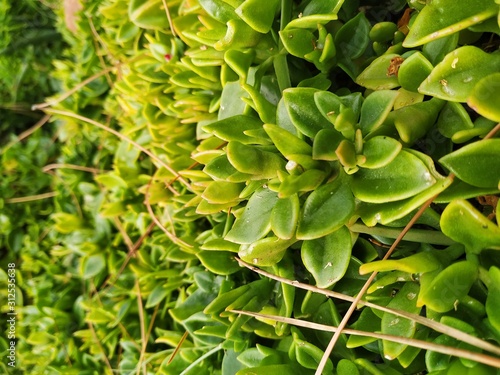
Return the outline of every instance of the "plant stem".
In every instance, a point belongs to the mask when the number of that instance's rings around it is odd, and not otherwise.
[[[416,229],[411,229],[406,235],[404,239],[407,241],[449,246],[449,245],[457,243],[439,231]],[[358,233],[362,233],[396,239],[401,232],[401,229],[397,228],[392,228],[380,226],[369,227],[363,224],[355,223],[348,228],[353,232]]]
[[[287,61],[286,53],[282,52],[284,46],[280,37],[278,44],[278,54],[275,55],[273,63],[278,82],[279,87],[281,91],[285,90],[287,88],[291,87],[291,83]],[[284,29],[286,25],[290,22],[291,18],[292,6],[292,0],[282,0],[281,3],[280,30],[280,31]]]

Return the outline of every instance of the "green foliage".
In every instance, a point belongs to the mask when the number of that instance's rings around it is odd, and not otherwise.
[[[491,1],[449,2],[392,1],[390,7],[371,1],[254,1],[191,0],[143,1],[110,0],[85,2],[76,21],[76,32],[63,31],[68,47],[64,59],[56,61],[52,77],[59,82],[61,93],[92,77],[92,81],[63,100],[49,99],[60,156],[47,135],[37,133],[2,152],[2,245],[19,264],[22,320],[18,335],[19,369],[28,373],[101,373],[146,371],[161,374],[221,374],[314,373],[332,334],[234,313],[235,309],[291,317],[337,326],[348,305],[260,277],[238,266],[233,255],[280,276],[355,296],[371,271],[381,272],[365,297],[372,303],[422,315],[498,344],[500,335],[495,309],[498,302],[498,192],[498,139],[481,140],[496,126],[497,108],[487,100],[498,83],[498,54],[488,43],[499,43],[495,24],[499,6]],[[481,364],[383,340],[342,336],[325,369],[325,373],[403,374],[446,371],[496,373]],[[366,307],[351,320],[352,327],[460,347],[467,345],[393,314]],[[377,260],[422,204],[439,193],[443,195],[421,218],[389,260]],[[14,210],[12,198],[49,192],[58,195]],[[39,168],[56,161],[60,164],[48,177]],[[406,21],[407,9],[416,9]]]

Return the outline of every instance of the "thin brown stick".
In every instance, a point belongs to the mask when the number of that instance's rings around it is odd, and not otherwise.
[[[171,233],[160,221],[155,214],[149,202],[149,191],[151,184],[152,178],[148,183],[147,187],[145,200],[144,202],[149,213],[151,217],[158,227],[163,230],[163,231],[172,242],[180,246],[189,247],[187,248],[192,248],[193,246],[187,243],[176,236],[175,233]]]
[[[48,101],[43,103],[36,104],[32,106],[32,110],[40,110],[57,104],[69,97],[74,93],[81,89],[91,82],[100,77],[112,71],[117,66],[113,66],[103,70],[89,77],[80,83],[57,98]]]
[[[47,172],[54,169],[71,169],[76,170],[98,174],[109,172],[109,171],[88,167],[71,164],[57,163],[52,163],[54,164],[49,164],[43,167],[42,170],[43,172]]]
[[[231,312],[248,316],[263,318],[306,328],[330,332],[337,332],[341,331],[347,334],[359,336],[375,338],[399,343],[452,356],[459,357],[482,363],[493,367],[500,368],[500,359],[479,353],[453,347],[451,347],[421,340],[392,335],[370,332],[356,330],[347,328],[342,330],[338,327],[325,325],[317,323],[305,321],[297,319],[245,311],[237,310],[229,310]]]
[[[186,330],[180,340],[175,349],[172,353],[167,363],[168,366],[173,360],[179,351],[183,343],[188,336],[188,333],[190,333]]]
[[[377,305],[367,301],[359,300],[358,304],[402,317],[408,319],[412,320],[422,325],[461,341],[467,342],[477,347],[500,356],[500,348],[488,342],[454,328],[416,314],[410,313],[403,310],[399,310]],[[286,284],[302,289],[321,294],[330,297],[350,302],[355,301],[355,297],[326,289],[323,289],[315,286],[294,281],[269,273],[241,260],[242,259],[236,258],[239,264],[261,275],[280,282]]]
[[[130,237],[123,227],[122,223],[121,222],[117,216],[115,216],[114,219],[115,224],[123,239],[128,248],[129,252],[133,250],[134,245]]]
[[[132,249],[131,248],[126,257],[119,270],[115,276],[113,282],[115,282],[123,272],[131,258],[141,246],[145,238],[150,234],[152,230],[156,225],[153,221],[148,227],[145,232],[134,245]],[[103,293],[110,283],[111,275],[110,274],[103,284],[101,290]]]
[[[499,123],[482,139],[489,139],[495,136],[495,135],[499,130],[500,132],[500,123]]]
[[[143,367],[143,373],[146,375],[147,373],[145,366],[147,365],[142,363],[145,353],[147,344],[146,337],[145,319],[142,300],[142,297],[140,289],[139,281],[136,279],[137,296],[138,310],[140,327],[141,335],[141,339],[142,343],[141,348],[139,360],[137,365],[137,369],[136,374],[139,374],[140,368]]]
[[[173,22],[166,0],[162,0],[164,8],[165,8],[166,15],[169,23],[170,29],[174,38],[177,38],[176,31],[175,33],[175,28]]]
[[[56,192],[49,192],[47,193],[39,194],[30,196],[20,197],[7,199],[6,198],[5,203],[9,204],[22,203],[30,202],[50,198],[58,195],[60,193]]]
[[[99,44],[101,44],[104,49],[106,49],[105,44],[98,34],[96,29],[93,23],[91,15],[87,17],[93,36],[93,41],[96,54],[104,71],[106,71],[108,67],[107,66],[102,55],[99,52]],[[112,88],[114,85],[113,81],[110,76],[108,70],[105,74],[106,79],[110,88]]]
[[[46,109],[45,111],[51,114],[57,114],[69,117],[83,121],[95,126],[108,132],[129,143],[150,157],[154,160],[160,165],[166,169],[171,173],[178,178],[178,180],[184,184],[188,189],[192,190],[190,184],[176,171],[170,166],[163,161],[157,156],[136,142],[124,135],[108,126],[86,117],[67,111],[52,109]]]
[[[98,337],[94,327],[92,323],[89,322],[88,325],[91,331],[94,340],[97,345],[98,345],[99,349],[102,353],[105,362],[111,374],[113,373],[113,369],[104,349]]]
[[[32,134],[37,130],[47,123],[51,116],[47,114],[46,114],[30,128],[18,135],[17,139],[14,140],[10,143],[6,145],[2,151],[2,155],[6,150],[10,148],[14,145],[20,142],[31,135]]]

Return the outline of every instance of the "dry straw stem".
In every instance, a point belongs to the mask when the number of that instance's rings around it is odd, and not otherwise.
[[[46,114],[34,125],[30,128],[18,135],[17,139],[14,140],[10,143],[5,146],[1,154],[3,154],[10,148],[14,145],[33,134],[33,133],[47,123],[51,116],[47,114]]]
[[[124,141],[129,143],[147,155],[161,166],[168,170],[172,174],[189,189],[192,190],[190,184],[176,171],[157,156],[150,151],[145,148],[126,136],[115,130],[103,124],[89,118],[67,111],[54,109],[45,109],[46,112],[50,114],[55,114],[72,118],[88,123],[106,131],[114,135]]]
[[[37,110],[41,110],[55,105],[61,102],[72,95],[74,93],[78,91],[94,80],[113,71],[114,69],[118,69],[125,64],[129,64],[143,57],[145,54],[139,54],[133,58],[128,61],[121,62],[116,64],[101,71],[89,77],[78,84],[77,85],[60,96],[44,103],[34,104],[31,108],[33,111]]]
[[[358,336],[370,337],[399,343],[452,356],[459,357],[482,363],[494,367],[500,368],[500,359],[479,353],[452,347],[441,345],[426,341],[391,335],[362,331],[351,329],[343,329],[342,333]],[[249,316],[262,318],[311,329],[332,332],[338,332],[341,330],[338,327],[325,325],[301,320],[297,319],[238,310],[230,310],[230,312]]]
[[[88,167],[71,164],[57,163],[52,163],[54,164],[49,164],[43,167],[42,171],[46,173],[47,172],[54,169],[70,169],[82,171],[91,173],[98,174],[109,172],[109,171]]]
[[[176,236],[175,233],[171,233],[160,221],[156,216],[149,202],[149,191],[151,184],[152,178],[147,185],[145,204],[150,215],[152,219],[159,228],[163,230],[163,231],[172,242],[180,246],[181,247],[190,248],[194,247],[192,245],[187,243]],[[174,229],[172,222],[172,229]]]
[[[458,340],[467,342],[477,347],[500,356],[500,348],[490,343],[451,327],[419,315],[400,310],[389,308],[384,306],[380,306],[364,300],[360,300],[357,305],[365,306],[412,320],[422,325],[432,329],[438,332],[443,333]],[[350,302],[356,301],[354,297],[326,289],[319,288],[315,286],[294,281],[269,273],[247,263],[236,257],[239,264],[261,275],[280,282],[286,284],[302,289],[322,294],[326,296]]]
[[[49,192],[47,193],[39,194],[35,195],[22,197],[6,199],[4,202],[8,204],[23,203],[29,202],[51,198],[58,195],[58,192]]]
[[[143,375],[147,375],[146,365],[143,361],[144,356],[146,351],[147,343],[145,322],[144,307],[142,301],[142,295],[140,289],[139,281],[137,279],[136,281],[138,310],[142,345],[141,346],[140,356],[136,368],[136,374],[138,375],[142,366]]]

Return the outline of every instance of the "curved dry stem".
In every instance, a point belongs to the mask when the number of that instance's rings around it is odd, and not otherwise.
[[[378,333],[361,331],[352,329],[339,329],[339,327],[325,325],[296,319],[239,310],[230,310],[230,312],[255,317],[259,317],[306,328],[330,332],[340,332],[351,335],[375,338],[394,342],[440,353],[453,356],[467,359],[495,367],[500,369],[500,359],[483,354],[453,347],[437,344],[431,342],[398,336]]]
[[[139,281],[136,279],[137,297],[138,309],[140,328],[142,345],[141,346],[140,356],[136,368],[136,374],[138,375],[142,366],[143,373],[146,375],[147,373],[146,368],[146,364],[142,362],[146,351],[147,344],[146,337],[146,329],[145,324],[144,307],[142,301],[142,295],[140,289]]]
[[[176,171],[157,156],[150,151],[145,148],[126,136],[115,130],[103,124],[91,119],[68,111],[59,110],[55,109],[46,109],[45,112],[52,114],[56,114],[69,117],[80,120],[95,126],[108,132],[129,143],[150,157],[154,160],[161,166],[168,170],[172,174],[189,189],[192,190],[190,184]]]
[[[454,328],[424,317],[419,315],[399,310],[377,305],[368,301],[360,300],[357,305],[368,307],[409,319],[438,332],[445,334],[458,340],[463,341],[482,349],[496,354],[500,356],[500,348],[488,342]],[[322,294],[326,296],[350,302],[355,301],[355,297],[325,289],[320,288],[315,286],[294,281],[269,273],[247,263],[236,257],[239,264],[261,275],[288,285],[313,292]]]
[[[42,170],[43,172],[47,172],[54,169],[71,169],[76,170],[98,174],[109,172],[109,171],[88,167],[71,164],[57,163],[52,163],[54,164],[49,164],[43,167]]]
[[[149,202],[149,191],[151,184],[151,179],[147,186],[146,195],[145,202],[144,202],[151,217],[158,227],[163,230],[163,231],[172,242],[180,246],[183,246],[188,248],[192,248],[193,246],[185,242],[169,231],[166,228],[160,221],[156,216]]]
[[[175,33],[175,28],[173,22],[168,5],[166,1],[167,0],[162,0],[164,8],[165,8],[166,15],[169,23],[170,29],[174,38],[177,38],[176,31]]]
[[[51,198],[58,195],[60,193],[56,192],[50,192],[46,193],[40,194],[35,195],[22,197],[6,199],[4,202],[8,204],[23,203],[29,202]]]
[[[2,151],[1,154],[3,154],[10,148],[14,145],[20,142],[31,135],[32,134],[37,130],[47,123],[51,116],[47,114],[46,114],[30,128],[23,132],[14,140],[10,143],[5,146]]]

